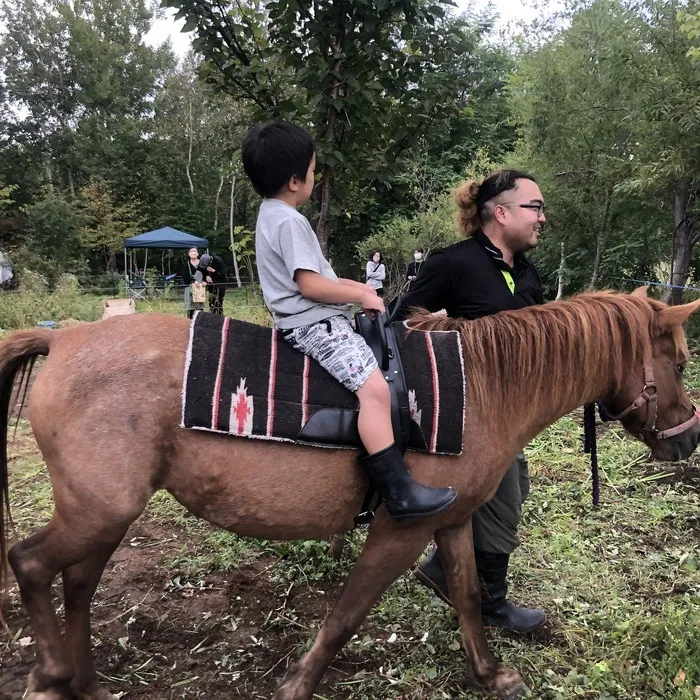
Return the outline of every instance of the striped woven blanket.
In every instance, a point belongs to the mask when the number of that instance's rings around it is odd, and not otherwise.
[[[293,349],[277,330],[199,311],[191,325],[183,389],[182,427],[211,431],[242,437],[297,442],[301,429],[316,411],[329,408],[357,411],[357,397],[334,379],[314,361]],[[412,420],[410,449],[437,454],[461,454],[465,403],[465,382],[461,343],[457,332],[409,332],[401,325],[401,357],[403,362]],[[343,445],[355,449],[358,443]]]

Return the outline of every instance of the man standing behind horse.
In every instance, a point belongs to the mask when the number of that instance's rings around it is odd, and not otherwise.
[[[456,191],[458,229],[465,240],[435,253],[426,260],[404,299],[397,318],[406,318],[411,308],[419,307],[432,311],[444,310],[452,317],[473,319],[507,310],[543,303],[542,282],[537,269],[523,254],[537,246],[545,221],[544,202],[539,188],[532,176],[515,170],[500,170],[480,181],[467,182]],[[473,528],[476,560],[482,591],[482,616],[485,624],[523,633],[536,629],[546,621],[544,611],[513,606],[506,598],[509,557],[519,543],[517,532],[522,512],[522,505],[529,492],[528,465],[524,454],[520,452],[492,499],[473,514]],[[416,570],[417,579],[450,604],[449,591],[438,548]]]

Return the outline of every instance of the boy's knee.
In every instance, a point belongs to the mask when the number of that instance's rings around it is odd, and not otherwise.
[[[363,386],[358,395],[360,402],[370,402],[390,406],[390,391],[387,383],[379,372],[374,372]]]

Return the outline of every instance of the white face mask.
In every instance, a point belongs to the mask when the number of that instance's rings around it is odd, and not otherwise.
[[[414,254],[414,258],[417,262],[421,260],[422,258],[422,253],[418,252],[415,252]]]

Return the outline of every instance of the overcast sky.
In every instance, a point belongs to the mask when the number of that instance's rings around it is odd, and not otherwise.
[[[167,18],[157,20],[147,37],[147,41],[154,45],[162,44],[167,38],[171,37],[174,49],[178,55],[183,55],[188,51],[191,34],[181,34],[180,29],[184,23],[184,19],[176,23],[172,18],[176,10],[168,9]],[[532,20],[538,12],[533,6],[535,1],[523,0],[492,0],[491,3],[500,15],[500,19],[497,25],[497,29],[504,29],[511,23],[521,20]],[[488,0],[456,0],[456,4],[461,11],[471,10],[476,12],[489,4]]]

